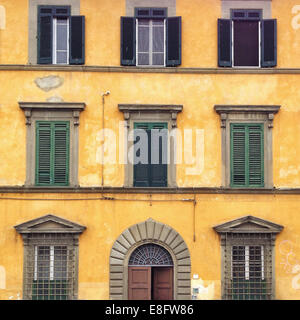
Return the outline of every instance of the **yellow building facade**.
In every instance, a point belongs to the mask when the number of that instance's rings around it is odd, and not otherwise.
[[[235,1],[225,0],[101,0],[1,0],[0,8],[0,299],[141,299],[161,296],[165,299],[300,299],[300,222],[298,218],[300,195],[300,105],[300,7],[296,0]],[[136,185],[137,167],[131,160],[134,138],[129,131],[144,123],[149,131],[152,124],[164,124],[168,132],[174,132],[174,140],[168,140],[171,161],[164,167],[166,185]],[[58,148],[46,154],[53,159],[54,174],[60,151],[67,155],[65,183],[43,182],[42,146],[42,125],[67,124],[67,151]],[[238,31],[248,32],[257,27],[258,66],[236,65],[244,42],[238,36]],[[51,18],[51,61],[42,62],[41,9],[50,7],[53,12],[44,14]],[[81,32],[83,62],[73,64],[73,42],[68,42],[67,48],[59,49],[64,37],[72,38],[78,30],[71,17],[84,17]],[[132,17],[135,65],[124,65],[126,33],[120,17]],[[138,64],[144,51],[154,59],[158,39],[162,42],[162,64]],[[261,43],[273,45],[275,65],[263,66],[265,48]],[[221,19],[228,22],[230,41],[229,47],[222,47]],[[166,258],[155,261],[138,262],[138,254],[145,255],[148,249]],[[166,62],[175,42],[179,47],[179,63],[169,67]],[[274,42],[263,30],[264,21],[275,21],[276,26]],[[180,35],[172,39],[172,18],[180,17]],[[229,53],[231,66],[220,66],[222,48]],[[240,175],[235,167],[243,160],[245,184],[239,184]],[[146,38],[151,48],[142,49],[143,27],[149,31]],[[260,183],[251,183],[251,161],[254,161],[254,181],[259,175]],[[59,292],[51,293],[53,281],[59,281]],[[61,51],[69,55],[67,61],[59,64]],[[166,9],[158,19],[152,8]],[[69,13],[57,14],[62,5],[71,9]],[[234,14],[248,15],[248,18],[235,18]],[[240,147],[239,133],[246,142]],[[139,14],[137,8],[147,11]]]

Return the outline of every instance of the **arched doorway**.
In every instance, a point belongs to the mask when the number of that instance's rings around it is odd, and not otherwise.
[[[173,260],[169,252],[164,248],[156,244],[149,243],[137,247],[133,252],[130,257],[128,265],[128,300],[173,300]]]
[[[112,247],[109,260],[110,269],[109,292],[111,300],[129,300],[128,293],[129,276],[128,272],[129,266],[129,261],[134,251],[138,248],[146,244],[155,244],[165,249],[171,256],[173,263],[173,295],[172,299],[177,300],[187,300],[191,299],[191,260],[189,250],[184,240],[176,230],[169,226],[160,222],[150,219],[131,226],[125,230],[120,235],[115,241]],[[155,266],[150,267],[155,269]]]

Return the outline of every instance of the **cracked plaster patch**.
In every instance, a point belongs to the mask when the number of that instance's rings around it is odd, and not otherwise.
[[[46,77],[40,78],[36,78],[35,81],[36,85],[42,90],[47,92],[54,89],[59,87],[63,84],[64,80],[64,79],[58,76],[55,76],[51,75]]]

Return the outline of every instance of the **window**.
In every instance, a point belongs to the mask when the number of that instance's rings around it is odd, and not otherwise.
[[[32,294],[32,300],[67,300],[69,288],[68,287],[68,279],[69,275],[67,270],[68,262],[70,263],[70,255],[68,258],[68,250],[67,246],[46,246],[34,246],[34,276]]]
[[[221,235],[222,263],[223,268],[222,273],[222,298],[229,300],[269,300],[275,298],[274,276],[275,272],[273,253],[273,248],[275,244],[275,235],[282,231],[283,227],[274,223],[251,216],[246,216],[214,227],[214,230]]]
[[[215,111],[219,114],[221,122],[222,180],[222,186],[229,188],[273,188],[273,169],[272,132],[274,116],[279,110],[281,106],[251,105],[215,105]]]
[[[231,186],[233,187],[237,186],[242,187],[264,187],[264,142],[263,144],[264,131],[263,124],[241,124],[231,123],[230,132],[231,130]]]
[[[80,225],[52,215],[48,215],[43,217],[26,222],[16,226],[15,229],[23,236],[24,246],[24,285],[23,298],[27,300],[68,300],[77,299],[78,283],[78,237],[86,228]]]
[[[167,144],[168,134],[167,123],[138,123],[134,123],[135,135],[135,147],[134,154],[135,158],[134,163],[134,187],[167,187],[167,168],[168,148]]]
[[[181,17],[167,17],[167,8],[135,8],[135,17],[121,17],[121,64],[131,66],[177,66],[181,64]]]
[[[125,122],[124,125],[125,154],[124,152],[125,176],[124,187],[176,187],[176,143],[177,135],[176,131],[177,123],[177,114],[182,111],[183,105],[153,105],[119,104],[119,110],[124,113]]]
[[[262,19],[262,10],[248,9],[249,10],[236,9],[232,9],[230,19],[218,19],[218,65],[221,67],[274,67],[277,63],[277,19]]]
[[[68,186],[73,187],[78,185],[78,153],[79,117],[80,113],[85,107],[85,103],[47,102],[43,102],[39,103],[35,102],[19,102],[20,108],[24,110],[26,121],[26,127],[27,131],[26,138],[26,186],[53,187],[59,187]]]
[[[51,186],[59,185],[63,185],[65,186],[69,184],[69,145],[70,141],[69,137],[70,131],[70,123],[61,121],[37,121],[36,124],[36,185],[53,185]]]
[[[71,16],[70,11],[70,6],[38,6],[38,64],[84,64],[84,48],[85,26],[85,16]]]

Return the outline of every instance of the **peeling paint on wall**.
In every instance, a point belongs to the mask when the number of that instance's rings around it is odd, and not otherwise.
[[[216,297],[214,295],[215,291],[215,287],[214,282],[210,281],[205,281],[200,278],[200,279],[191,279],[192,296],[194,300],[212,300]]]
[[[36,83],[37,87],[46,92],[47,92],[56,88],[60,87],[64,83],[64,79],[58,76],[51,75],[46,77],[40,78],[36,78],[34,82]]]
[[[60,96],[56,95],[51,97],[50,97],[45,100],[48,102],[62,102],[64,101]]]
[[[6,271],[4,267],[2,266],[0,266],[0,289],[6,289]]]
[[[0,5],[0,30],[4,30],[6,27],[6,11],[4,7],[5,6]]]

